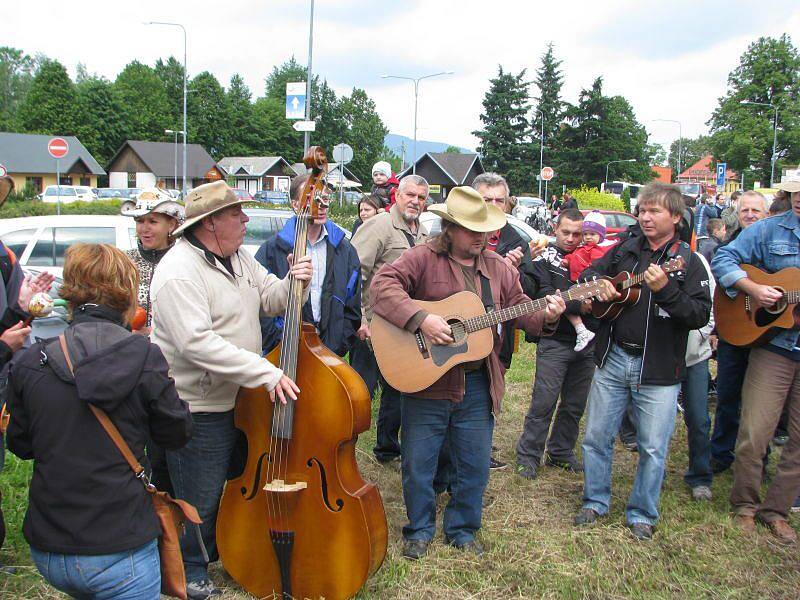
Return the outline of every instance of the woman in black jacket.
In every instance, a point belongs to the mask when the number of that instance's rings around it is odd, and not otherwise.
[[[184,446],[192,433],[188,406],[179,399],[161,351],[144,336],[131,334],[127,326],[137,306],[138,278],[135,268],[126,255],[112,246],[78,244],[67,250],[61,296],[67,301],[74,320],[64,333],[74,369],[73,377],[57,339],[40,341],[13,358],[9,380],[8,405],[12,416],[7,435],[8,448],[22,459],[34,459],[34,470],[29,492],[29,504],[22,531],[30,546],[32,556],[42,576],[59,590],[78,598],[159,599],[160,579],[157,539],[161,531],[149,495],[89,408],[89,403],[107,412],[138,460],[145,465],[144,443],[148,437],[169,450]]]

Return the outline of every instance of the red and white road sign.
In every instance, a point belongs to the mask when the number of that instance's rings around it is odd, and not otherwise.
[[[58,137],[49,140],[47,148],[49,153],[53,158],[58,159],[62,158],[68,153],[69,149],[68,143],[65,139]]]
[[[6,176],[7,172],[7,171],[4,165],[0,164],[0,177],[2,177]]]
[[[554,176],[554,169],[548,166],[542,168],[540,174],[541,178],[545,181],[551,181]]]

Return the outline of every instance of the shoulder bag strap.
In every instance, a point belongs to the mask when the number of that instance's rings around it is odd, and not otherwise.
[[[122,455],[138,479],[141,479],[146,487],[148,484],[145,477],[145,470],[135,457],[122,436],[105,411],[89,403],[87,404],[93,413]],[[60,345],[65,358],[69,371],[74,376],[73,366],[64,333],[59,336]]]

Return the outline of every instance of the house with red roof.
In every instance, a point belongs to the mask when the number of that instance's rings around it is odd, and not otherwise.
[[[702,157],[702,158],[679,174],[677,178],[677,183],[700,183],[709,188],[711,193],[716,193],[716,166],[711,155],[709,154]],[[725,189],[720,191],[727,193],[732,193],[740,188],[739,174],[731,169],[726,169]]]

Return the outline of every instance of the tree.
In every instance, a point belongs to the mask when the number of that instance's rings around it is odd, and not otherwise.
[[[30,133],[72,135],[76,134],[76,89],[65,68],[60,62],[53,60],[46,60],[41,63],[23,103],[18,107],[17,122],[22,132]]]
[[[345,135],[346,142],[354,149],[354,157],[348,168],[363,182],[370,182],[372,165],[377,161],[384,148],[384,139],[389,132],[377,112],[374,103],[362,89],[354,88],[349,97],[342,98],[341,103],[342,116],[348,129]]]
[[[123,112],[123,105],[111,83],[104,79],[96,77],[89,77],[76,86],[77,90],[76,135],[101,165],[106,164],[126,139],[126,130],[125,125],[119,117]]]
[[[316,130],[311,135],[312,143],[320,146],[330,153],[335,145],[344,142],[347,138],[347,131],[348,125],[343,110],[343,100],[338,99],[334,91],[328,85],[324,79],[321,84],[312,86],[312,116],[316,123]]]
[[[695,138],[685,138],[680,141],[681,161],[680,160],[681,170],[685,170],[705,156],[712,153],[711,141],[711,137],[702,135]],[[668,164],[673,170],[675,176],[679,175],[677,168],[677,159],[679,147],[679,140],[674,140],[670,146],[668,158]]]
[[[283,156],[289,163],[300,162],[302,158],[303,143],[301,134],[293,129],[290,122],[285,117],[285,106],[284,101],[268,97],[258,99],[254,104],[252,127],[256,135],[256,144],[253,150],[256,155],[269,156]]]
[[[189,88],[192,92],[189,96],[188,110],[189,120],[189,140],[204,147],[209,154],[217,161],[225,155],[225,151],[229,137],[228,121],[230,112],[225,92],[215,76],[205,70],[192,79]]]
[[[555,171],[561,172],[563,182],[570,187],[578,187],[583,184],[590,186],[598,186],[604,181],[606,168],[611,161],[634,159],[636,162],[613,163],[608,179],[649,182],[653,177],[649,164],[650,157],[647,150],[647,134],[644,127],[637,121],[630,103],[621,96],[606,97],[602,92],[602,77],[597,77],[590,88],[581,90],[578,105],[569,108],[566,113],[567,123],[559,135],[559,163]]]
[[[15,131],[14,122],[18,108],[23,102],[34,79],[38,64],[38,60],[16,49],[8,47],[0,47],[0,130],[7,131]]]
[[[292,56],[289,60],[274,68],[265,80],[265,96],[276,99],[284,102],[286,95],[286,83],[293,82],[305,82],[307,79],[307,70]],[[312,87],[316,87],[319,80],[318,76],[314,76],[312,80]]]
[[[446,153],[461,154],[462,153],[460,148],[456,146],[450,145],[448,145],[446,149],[443,151]]]
[[[392,172],[396,174],[401,172],[403,168],[401,157],[396,154],[393,150],[385,146],[375,161],[384,161],[389,162],[392,168]],[[368,182],[365,182],[365,188],[370,186]],[[371,179],[371,173],[370,175],[370,181]]]
[[[158,59],[155,64],[154,71],[156,75],[163,83],[169,108],[169,122],[170,124],[168,128],[179,131],[183,129],[183,88],[184,68],[182,63],[177,60],[174,56],[170,56],[165,62],[163,59]]]
[[[776,155],[778,160],[800,157],[800,55],[788,35],[784,34],[779,38],[763,37],[752,43],[740,58],[739,65],[729,74],[727,95],[719,99],[719,105],[708,122],[712,135],[711,147],[715,158],[740,172],[754,166],[756,176],[764,184],[770,181],[773,140],[773,128],[774,110],[768,106],[741,104],[746,101],[775,105],[778,110]],[[776,181],[780,175],[779,165],[775,165]]]
[[[524,81],[525,69],[516,75],[504,72],[500,65],[497,77],[490,80],[490,88],[484,96],[483,105],[483,112],[480,117],[484,128],[473,132],[480,140],[478,150],[488,171],[495,171],[505,176],[513,193],[519,193],[533,188],[533,179],[530,166],[530,128],[528,118],[529,107],[527,89]]]
[[[531,134],[534,152],[540,147],[542,134],[542,118],[544,118],[544,151],[546,156],[545,165],[555,160],[558,150],[556,139],[564,119],[566,103],[561,100],[561,90],[563,86],[563,74],[560,68],[562,61],[556,60],[552,43],[548,43],[546,51],[542,57],[541,65],[536,74],[535,84],[538,91],[537,102],[537,110],[532,117]],[[556,186],[560,176],[557,171],[555,181],[551,181],[551,186]],[[537,174],[539,161],[534,161],[536,165],[533,169]]]
[[[243,78],[238,74],[233,74],[227,93],[229,116],[227,127],[230,136],[224,155],[235,156],[245,156],[252,155],[258,145],[258,136],[253,126],[253,106],[251,102],[251,92],[244,82]]]
[[[122,105],[121,119],[125,125],[127,139],[151,141],[161,141],[165,139],[164,129],[174,127],[170,114],[170,110],[165,88],[163,83],[152,68],[137,61],[133,61],[124,67],[112,85]]]

